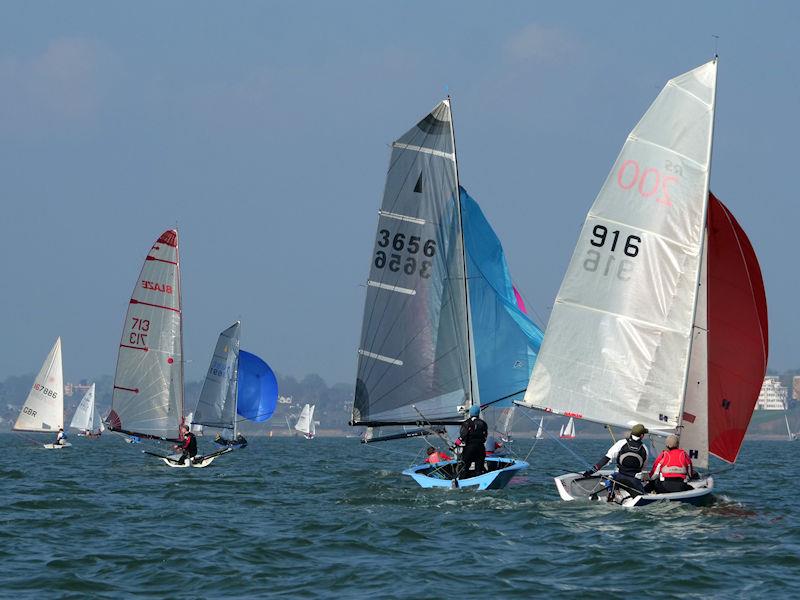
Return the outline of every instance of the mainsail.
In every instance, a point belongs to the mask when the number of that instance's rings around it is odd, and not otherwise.
[[[61,340],[59,336],[54,344],[35,379],[32,387],[13,427],[14,431],[45,432],[51,432],[63,427],[63,382]]]
[[[95,407],[95,384],[92,384],[88,391],[84,395],[76,410],[70,423],[70,427],[83,431],[94,431],[98,426],[98,419]]]
[[[717,59],[670,80],[629,136],[589,213],[550,317],[544,341],[523,402],[526,406],[622,427],[641,422],[652,431],[672,429],[680,424],[689,360],[702,253],[713,129]]]
[[[120,344],[112,398],[112,409],[106,420],[110,429],[143,437],[177,439],[184,416],[181,300],[178,240],[177,230],[167,230],[154,243],[148,253],[131,297]]]
[[[420,413],[431,423],[461,421],[459,408],[473,403],[470,345],[467,318],[467,297],[455,147],[449,99],[444,100],[410,130],[394,142],[381,206],[367,287],[359,355],[352,424],[373,426],[414,424],[421,419]]]
[[[231,432],[227,435],[235,436],[237,419],[237,381],[240,339],[240,322],[238,321],[220,333],[207,373],[194,415],[193,423],[208,428]]]

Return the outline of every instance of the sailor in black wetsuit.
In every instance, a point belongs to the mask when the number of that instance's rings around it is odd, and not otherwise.
[[[175,448],[182,451],[182,455],[176,461],[182,464],[188,457],[191,461],[197,454],[197,443],[195,435],[192,433],[187,425],[181,425],[181,431],[183,435],[183,441],[180,445],[176,445]]]
[[[609,462],[616,461],[617,471],[611,475],[610,479],[617,483],[632,496],[643,495],[645,491],[641,480],[635,476],[642,471],[647,461],[648,456],[647,449],[644,443],[643,436],[649,432],[641,423],[633,426],[628,437],[615,443],[608,451],[605,456],[590,469],[583,473],[583,477],[589,477]]]
[[[488,424],[480,418],[480,407],[474,404],[469,411],[469,417],[461,426],[458,440],[455,444],[463,446],[459,468],[459,478],[465,478],[479,475],[484,473],[485,445],[488,434]]]

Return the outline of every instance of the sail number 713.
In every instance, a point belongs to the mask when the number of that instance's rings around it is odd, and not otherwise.
[[[593,228],[590,244],[597,248],[607,248],[609,253],[604,259],[598,250],[589,249],[582,266],[585,270],[591,272],[601,272],[604,277],[612,274],[622,281],[630,280],[630,273],[633,269],[633,261],[623,258],[618,259],[617,251],[621,249],[623,254],[628,257],[633,258],[638,256],[642,239],[635,235],[629,235],[623,239],[619,230],[609,231],[606,226],[597,224]]]

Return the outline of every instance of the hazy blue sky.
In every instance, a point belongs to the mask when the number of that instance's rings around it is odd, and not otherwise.
[[[280,373],[300,376],[315,371],[330,381],[353,381],[366,277],[391,141],[451,92],[463,185],[480,203],[504,243],[516,281],[542,322],[546,319],[585,215],[628,133],[668,78],[710,60],[719,34],[720,68],[711,189],[730,207],[751,238],[764,271],[770,314],[771,368],[800,367],[796,233],[800,220],[797,192],[800,91],[800,2],[398,2],[19,2],[0,4],[0,250],[2,254],[0,376],[37,371],[57,334],[62,336],[67,379],[113,373],[124,314],[142,260],[156,235],[177,222],[181,233],[187,377],[203,376],[218,332],[240,317],[243,322],[243,347],[264,357]]]

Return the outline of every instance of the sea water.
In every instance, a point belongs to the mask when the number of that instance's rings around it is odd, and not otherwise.
[[[72,436],[73,448],[50,451],[35,446],[27,436],[0,434],[0,596],[48,598],[120,597],[209,598],[226,596],[312,598],[482,598],[578,597],[587,595],[710,598],[797,597],[800,593],[800,501],[794,485],[800,478],[800,442],[746,442],[736,468],[718,475],[714,503],[704,509],[674,503],[630,510],[603,503],[561,502],[551,476],[584,468],[575,454],[595,462],[610,444],[600,440],[566,441],[575,456],[552,439],[539,441],[530,456],[531,467],[502,491],[424,490],[399,472],[412,463],[421,444],[417,439],[365,447],[356,439],[253,438],[247,448],[222,456],[205,469],[173,469],[112,434],[93,441]],[[524,458],[534,441],[517,440],[514,450]]]

